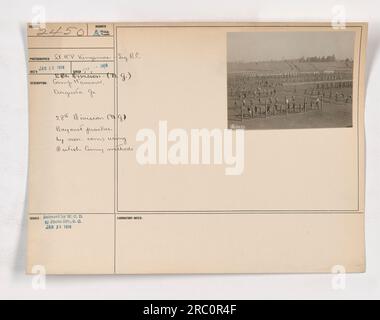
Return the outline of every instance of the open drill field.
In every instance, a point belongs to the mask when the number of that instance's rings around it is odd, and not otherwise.
[[[352,61],[315,62],[284,61],[270,61],[272,62],[242,63],[232,63],[228,65],[228,128],[263,129],[331,128],[338,127],[352,127],[352,68]]]

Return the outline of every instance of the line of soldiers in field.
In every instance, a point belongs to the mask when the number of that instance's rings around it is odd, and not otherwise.
[[[254,90],[250,95],[246,92],[240,94],[237,100],[235,98],[234,105],[234,109],[240,109],[241,117],[242,119],[247,116],[251,118],[264,115],[267,116],[302,112],[306,112],[312,110],[322,110],[324,102],[325,103],[341,102],[348,103],[352,102],[352,95],[339,91],[332,92],[335,86],[331,87],[319,85],[306,89],[304,91],[303,99],[296,98],[298,88],[294,87],[293,95],[288,97],[286,94],[284,98],[278,98],[276,89],[272,89],[264,91]],[[347,86],[343,84],[337,88],[344,88]]]
[[[344,93],[346,88],[352,88],[352,81],[349,74],[333,74],[310,73],[306,74],[260,76],[249,74],[240,75],[229,78],[229,95],[234,101],[234,108],[241,111],[240,113],[242,119],[247,116],[252,118],[263,115],[267,116],[279,114],[284,114],[300,112],[305,112],[311,110],[322,110],[324,103],[352,102],[352,95]],[[298,91],[304,91],[297,94],[297,84],[291,85],[294,87],[284,86],[288,83],[289,77],[297,79],[293,82],[326,81],[321,83],[309,83],[314,86],[304,89],[298,89]]]
[[[257,86],[265,86],[265,83],[279,84],[283,83],[298,82],[331,82],[348,81],[352,80],[352,70],[350,71],[322,72],[301,72],[291,73],[269,74],[242,73],[238,75],[231,75],[230,80],[237,83],[239,85],[250,82],[251,85],[253,80]]]
[[[339,89],[352,88],[352,82],[341,82],[337,83],[334,83],[318,84],[309,90],[307,89],[304,90],[304,95],[309,95],[314,96],[312,95],[322,96],[326,102],[327,98],[331,102],[335,101],[336,102],[343,102],[347,103],[352,102],[352,95],[350,94],[346,94],[342,91],[335,91],[335,89]]]
[[[247,115],[249,118],[253,118],[257,116],[261,116],[265,115],[265,117],[273,115],[306,112],[309,110],[322,110],[323,106],[323,96],[311,97],[308,100],[305,96],[302,103],[298,102],[296,96],[294,95],[289,99],[286,95],[284,100],[282,101],[277,97],[271,97],[267,99],[261,104],[255,103],[253,99],[248,100],[244,94],[241,102],[240,107],[235,99],[234,106],[236,108],[241,108],[241,117],[242,121]]]
[[[254,95],[261,95],[266,96],[270,95],[270,91],[275,93],[278,87],[282,87],[286,84],[296,82],[300,83],[326,82],[324,83],[316,83],[318,89],[330,88],[334,88],[338,89],[343,88],[352,88],[352,73],[332,73],[334,74],[326,73],[314,73],[298,74],[300,73],[292,75],[285,74],[281,75],[269,75],[241,74],[238,76],[234,75],[229,77],[229,95],[234,96],[248,91],[252,91],[251,88],[257,88],[254,93]],[[293,81],[289,81],[288,77],[290,77]]]
[[[298,73],[289,75],[284,77],[280,75],[280,78],[286,78],[286,82],[310,82],[329,81],[333,82],[336,81],[340,81],[351,80],[352,78],[352,72],[340,72],[328,73],[314,72],[310,72],[308,73]]]
[[[319,85],[319,84],[309,89],[307,87],[304,91],[304,96],[321,96],[326,99],[337,102],[343,101],[347,103],[352,101],[352,95],[343,93],[342,91],[335,91],[335,89],[351,88],[353,83],[338,83],[340,84],[328,85],[327,84]],[[249,90],[242,90],[239,94],[236,90],[232,96],[237,96],[240,101],[249,96],[258,101],[259,105],[268,98],[270,99],[277,96],[278,90],[276,87],[271,88],[263,89],[259,87],[251,91]],[[296,86],[293,90],[295,95],[297,92]]]

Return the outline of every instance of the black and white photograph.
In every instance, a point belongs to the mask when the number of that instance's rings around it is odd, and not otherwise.
[[[227,35],[228,108],[228,127],[232,129],[239,128],[251,130],[260,129],[291,129],[314,128],[343,128],[352,127],[354,47],[355,41],[353,32],[345,31],[305,31],[283,32],[232,32]]]

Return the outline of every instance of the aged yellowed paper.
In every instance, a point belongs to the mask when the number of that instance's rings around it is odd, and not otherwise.
[[[365,272],[364,205],[364,145],[365,59],[367,23],[350,23],[338,29],[326,23],[144,23],[50,23],[43,26],[28,25],[30,127],[28,273],[36,266],[43,266],[48,274],[242,273],[293,273],[330,272],[338,266],[349,272]]]

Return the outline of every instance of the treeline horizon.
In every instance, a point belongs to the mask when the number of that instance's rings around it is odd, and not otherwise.
[[[303,57],[291,59],[280,59],[276,60],[270,59],[272,60],[251,61],[242,61],[244,60],[237,61],[231,61],[228,63],[254,63],[275,62],[298,62],[302,63],[315,62],[334,62],[343,61],[347,63],[349,62],[353,62],[353,60],[349,58],[344,59],[337,59],[335,55],[333,54],[334,55],[324,56],[317,56]]]

